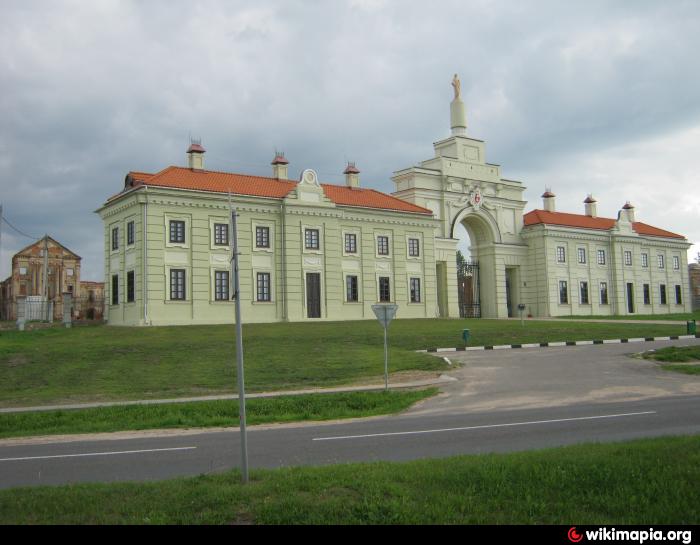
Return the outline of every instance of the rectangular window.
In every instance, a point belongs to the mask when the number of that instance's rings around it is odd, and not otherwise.
[[[600,285],[600,304],[603,305],[607,305],[608,303],[608,291],[607,282],[601,282]]]
[[[681,285],[675,285],[676,304],[682,304],[682,290]]]
[[[679,270],[680,268],[680,260],[678,256],[673,256],[673,266],[674,270]]]
[[[358,285],[358,276],[346,276],[346,294],[347,302],[359,302]]]
[[[389,255],[389,236],[377,236],[377,255]]]
[[[660,304],[662,305],[666,305],[667,303],[666,285],[662,284],[659,286],[660,296]]]
[[[642,253],[641,256],[642,267],[645,268],[647,268],[649,264],[648,258],[648,254],[646,253]]]
[[[19,274],[22,275],[26,275],[27,273],[27,268],[25,267],[20,267],[19,270]],[[68,269],[71,270],[72,272],[72,269]]]
[[[70,268],[67,268],[66,271],[66,276],[70,277],[74,275],[74,269]]]
[[[586,262],[586,252],[585,248],[579,248],[577,249],[578,257],[578,263],[581,264],[585,264]]]
[[[605,250],[601,249],[597,250],[597,261],[598,265],[605,265],[606,263],[606,257]]]
[[[643,287],[643,295],[644,303],[645,305],[649,305],[651,304],[650,293],[650,285],[648,284],[644,284]]]
[[[412,257],[419,257],[420,255],[419,239],[409,238],[408,243],[409,256]]]
[[[421,303],[421,297],[420,278],[410,278],[410,303]]]
[[[111,244],[112,250],[118,250],[119,248],[119,229],[120,228],[116,227],[112,229],[112,237]]]
[[[632,252],[630,251],[624,251],[624,264],[627,266],[631,266],[632,264]]]
[[[270,273],[257,273],[257,301],[262,302],[271,302],[270,279]]]
[[[222,246],[228,246],[229,242],[229,225],[224,223],[214,223],[214,244]]]
[[[346,233],[344,239],[345,239],[344,244],[346,253],[357,253],[357,238],[356,234],[352,233]]]
[[[169,239],[170,243],[185,243],[185,222],[181,220],[171,220],[169,223]]]
[[[657,256],[658,268],[660,269],[664,269],[664,255],[660,254],[658,255]]]
[[[568,304],[568,292],[567,281],[559,281],[559,300],[560,304]]]
[[[305,249],[319,250],[319,229],[305,229]]]
[[[119,275],[112,275],[112,288],[111,292],[112,298],[111,296],[112,305],[119,305]]]
[[[127,271],[127,302],[135,302],[135,271]]]
[[[215,301],[225,301],[229,300],[229,271],[215,271]]]
[[[391,302],[390,285],[390,277],[379,277],[379,302]]]
[[[131,221],[127,223],[127,245],[133,245],[135,240],[135,225],[134,221]]]
[[[589,304],[589,300],[588,283],[587,281],[581,281],[580,284],[580,304]]]
[[[256,248],[270,248],[270,231],[269,227],[263,226],[256,226]]]
[[[185,281],[185,269],[170,269],[170,300],[186,300]]]
[[[566,261],[566,255],[565,248],[561,246],[558,246],[556,250],[556,255],[558,264],[559,263],[565,263]]]

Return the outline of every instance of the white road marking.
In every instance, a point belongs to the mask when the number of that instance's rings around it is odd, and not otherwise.
[[[465,427],[413,431],[380,433],[349,436],[324,437],[311,439],[314,441],[321,441],[340,440],[364,438],[424,434],[445,432],[458,431],[462,431],[495,428],[521,426],[554,423],[601,419],[656,414],[656,411],[645,411],[647,412],[629,413],[608,415],[549,420],[524,422],[500,424]]]
[[[26,457],[8,458],[0,459],[0,462],[15,461],[21,461],[45,459],[67,458],[76,457],[104,456],[155,452],[190,450],[198,448],[195,445],[190,447],[167,448],[161,449],[156,449],[140,450],[108,452],[71,454],[61,455]]]
[[[566,342],[549,342],[548,345],[550,347],[561,347],[566,346]]]

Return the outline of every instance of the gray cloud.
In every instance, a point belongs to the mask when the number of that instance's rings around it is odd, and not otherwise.
[[[183,164],[189,134],[203,137],[209,168],[267,175],[275,146],[287,153],[294,176],[304,168],[315,167],[326,181],[340,183],[345,160],[355,160],[362,171],[363,184],[391,192],[390,173],[432,156],[432,142],[447,136],[451,75],[459,72],[468,109],[470,135],[487,140],[489,160],[503,165],[504,176],[523,180],[532,206],[538,206],[544,182],[556,187],[562,209],[579,210],[584,186],[618,205],[631,198],[650,212],[644,220],[700,240],[695,224],[699,209],[686,199],[687,212],[667,215],[656,209],[665,189],[655,183],[673,160],[680,181],[700,167],[700,159],[673,152],[700,123],[700,78],[695,55],[700,49],[700,9],[695,2],[596,1],[583,3],[545,2],[393,2],[380,0],[244,2],[115,2],[5,2],[0,28],[0,197],[10,220],[32,234],[48,232],[84,257],[84,277],[102,277],[102,225],[93,211],[119,189],[128,170],[157,171],[170,164]],[[9,255],[29,242],[4,230],[1,275],[7,274]],[[642,153],[637,164],[615,160],[616,155]],[[665,195],[666,202],[683,201],[682,195]],[[620,184],[609,184],[613,174]]]

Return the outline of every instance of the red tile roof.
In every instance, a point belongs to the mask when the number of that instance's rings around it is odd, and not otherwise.
[[[608,218],[592,217],[584,215],[556,212],[551,212],[536,209],[524,215],[524,223],[525,227],[540,224],[554,225],[586,229],[605,230],[610,230],[615,226],[616,220]],[[641,235],[671,238],[685,239],[684,236],[660,229],[641,222],[634,222],[632,225],[634,231]]]
[[[257,176],[201,170],[170,166],[156,174],[150,174],[138,172],[130,172],[134,188],[143,185],[224,193],[281,199],[285,197],[296,188],[297,182]],[[372,189],[363,189],[325,184],[321,184],[327,197],[337,205],[389,210],[432,215],[432,211]]]

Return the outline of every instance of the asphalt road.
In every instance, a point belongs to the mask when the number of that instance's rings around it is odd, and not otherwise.
[[[496,351],[474,357],[453,374],[459,379],[444,389],[445,393],[399,416],[316,424],[250,427],[248,438],[250,468],[259,468],[382,460],[398,461],[463,454],[537,449],[593,441],[605,442],[668,435],[700,433],[699,378],[660,371],[654,364],[631,359],[625,353],[650,347],[593,346],[562,348],[557,372],[552,375],[557,349]],[[235,429],[222,431],[113,434],[87,439],[53,442],[30,440],[0,441],[0,487],[84,482],[145,481],[223,471],[240,465],[239,432]],[[580,378],[569,382],[573,366],[592,366],[582,387]],[[612,381],[617,395],[589,396]],[[527,393],[528,401],[511,407],[500,402]],[[491,398],[496,408],[474,410],[485,403],[484,398]],[[471,380],[482,372],[481,388],[475,387]],[[510,376],[511,380],[498,380],[499,371]],[[623,389],[624,376],[631,389]],[[661,385],[656,389],[648,388],[649,383]]]

